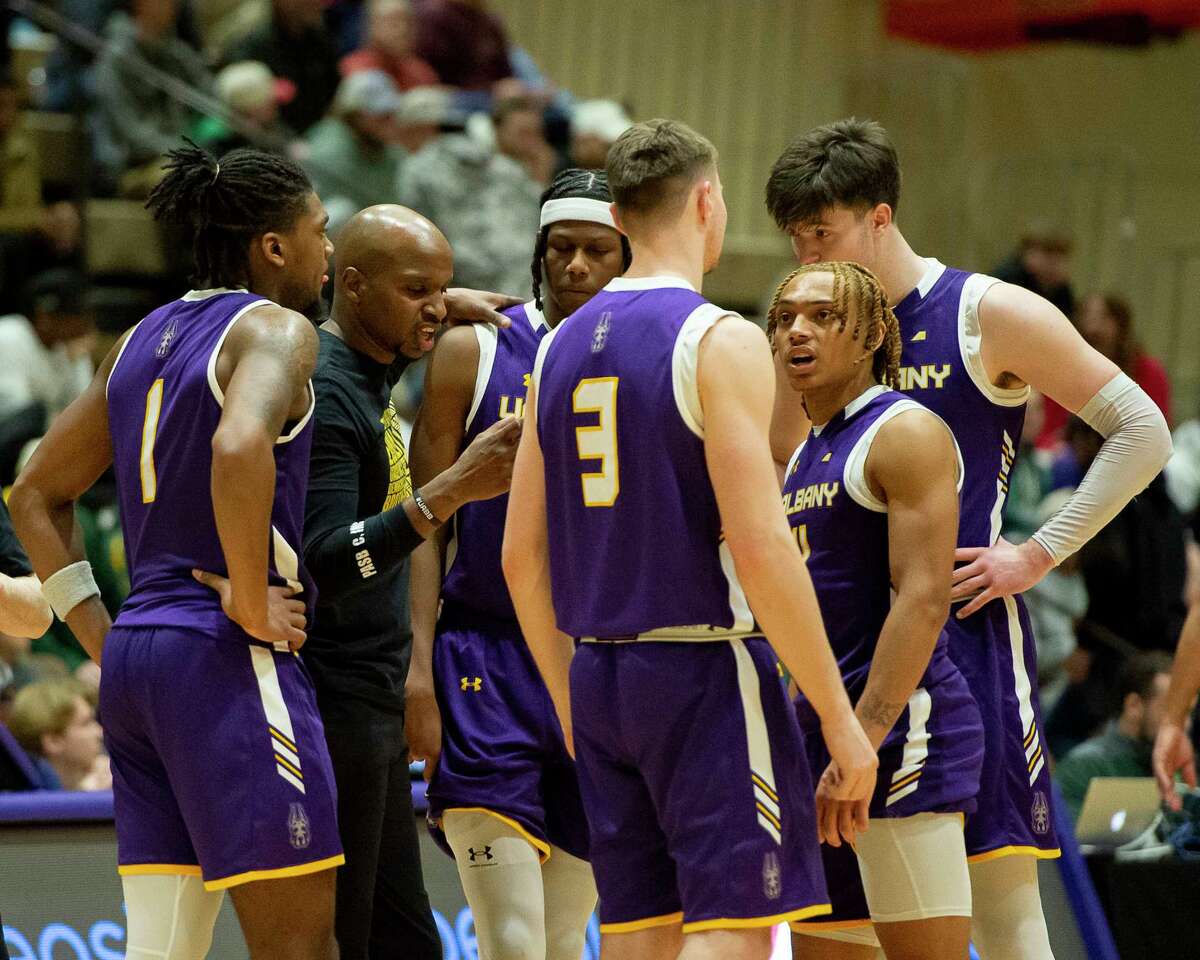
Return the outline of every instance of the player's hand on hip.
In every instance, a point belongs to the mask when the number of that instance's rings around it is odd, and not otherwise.
[[[465,501],[485,500],[507,492],[511,486],[513,465],[522,430],[522,420],[515,417],[505,417],[477,436],[463,452],[453,468],[458,475],[457,481]]]
[[[1152,759],[1153,772],[1164,803],[1174,811],[1180,811],[1182,804],[1181,799],[1175,788],[1175,776],[1178,772],[1189,787],[1195,788],[1197,784],[1194,750],[1186,731],[1182,725],[1165,720],[1159,727],[1153,750]]]
[[[857,717],[848,708],[842,717],[832,721],[822,721],[822,734],[832,761],[826,772],[829,776],[828,785],[832,799],[843,801],[869,801],[874,791],[878,761],[878,756]]]
[[[426,782],[430,780],[440,758],[442,738],[442,723],[435,693],[432,687],[418,689],[406,687],[405,698],[405,734],[408,745],[409,761],[425,761],[423,775]]]
[[[974,614],[992,600],[1021,593],[1038,583],[1054,565],[1053,559],[1034,539],[1016,546],[1000,537],[995,545],[988,547],[957,548],[955,561],[966,564],[955,569],[952,575],[951,602],[957,602],[973,596],[974,598],[956,613],[959,620]]]
[[[498,311],[524,303],[522,298],[497,293],[461,288],[450,288],[444,295],[446,310],[445,324],[449,326],[477,323],[491,323],[504,328],[511,326],[511,321]]]
[[[250,617],[238,609],[229,579],[206,571],[192,570],[194,578],[217,593],[220,597],[222,608],[226,615],[252,637],[279,649],[285,648],[294,652],[299,650],[305,642],[306,612],[305,603],[295,598],[297,592],[292,586],[268,586],[266,608],[261,617]]]

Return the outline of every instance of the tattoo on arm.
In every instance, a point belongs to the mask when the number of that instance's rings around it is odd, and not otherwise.
[[[905,703],[886,702],[873,693],[864,693],[857,710],[862,722],[875,726],[890,729],[895,723],[906,705]]]

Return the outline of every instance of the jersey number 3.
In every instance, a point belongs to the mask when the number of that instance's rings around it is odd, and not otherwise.
[[[585,473],[581,475],[583,502],[587,507],[611,507],[620,492],[616,418],[618,378],[614,377],[586,378],[579,382],[572,395],[573,411],[577,414],[596,413],[599,420],[593,425],[575,427],[579,460],[600,461],[599,471]]]
[[[160,378],[154,381],[147,394],[140,453],[140,476],[143,504],[150,504],[156,499],[157,483],[154,461],[154,448],[162,405],[164,380]]]

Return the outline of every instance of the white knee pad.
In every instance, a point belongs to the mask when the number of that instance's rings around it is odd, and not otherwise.
[[[517,830],[495,816],[482,812],[451,809],[443,814],[443,831],[454,854],[466,898],[472,910],[480,960],[546,960],[545,904],[539,851]]]
[[[972,897],[961,817],[957,814],[924,813],[904,818],[872,818],[868,830],[857,838],[856,851],[864,889],[873,921],[877,923],[901,922],[942,917],[972,915]]]
[[[1053,960],[1041,901],[1037,872],[1037,859],[1031,856],[1015,855],[973,864],[969,867],[975,907],[972,923],[972,939],[983,960]]]
[[[204,960],[211,944],[215,922],[223,900],[223,891],[206,891],[200,876],[168,875],[122,876],[127,915],[127,960]]]
[[[557,847],[552,847],[551,857],[542,867],[545,909],[546,943],[546,960],[577,960],[582,954],[585,942],[587,925],[598,900],[596,885],[590,864]]]

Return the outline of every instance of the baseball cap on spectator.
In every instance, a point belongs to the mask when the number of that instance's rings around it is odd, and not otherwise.
[[[397,120],[403,125],[435,125],[440,126],[462,122],[462,117],[455,106],[452,92],[446,88],[433,86],[414,87],[401,96],[401,101],[397,114]]]
[[[353,113],[363,113],[374,116],[398,113],[402,104],[402,96],[392,79],[385,72],[377,70],[365,70],[350,74],[341,80],[333,105],[334,115],[343,116]]]
[[[218,95],[231,109],[245,113],[254,113],[271,103],[284,104],[294,98],[296,91],[294,84],[283,78],[277,78],[266,64],[256,61],[241,61],[226,66],[217,74],[215,82]]]
[[[571,131],[573,135],[581,135],[590,134],[610,143],[614,142],[632,125],[632,121],[622,106],[615,101],[604,99],[583,101],[577,105],[571,117]]]

